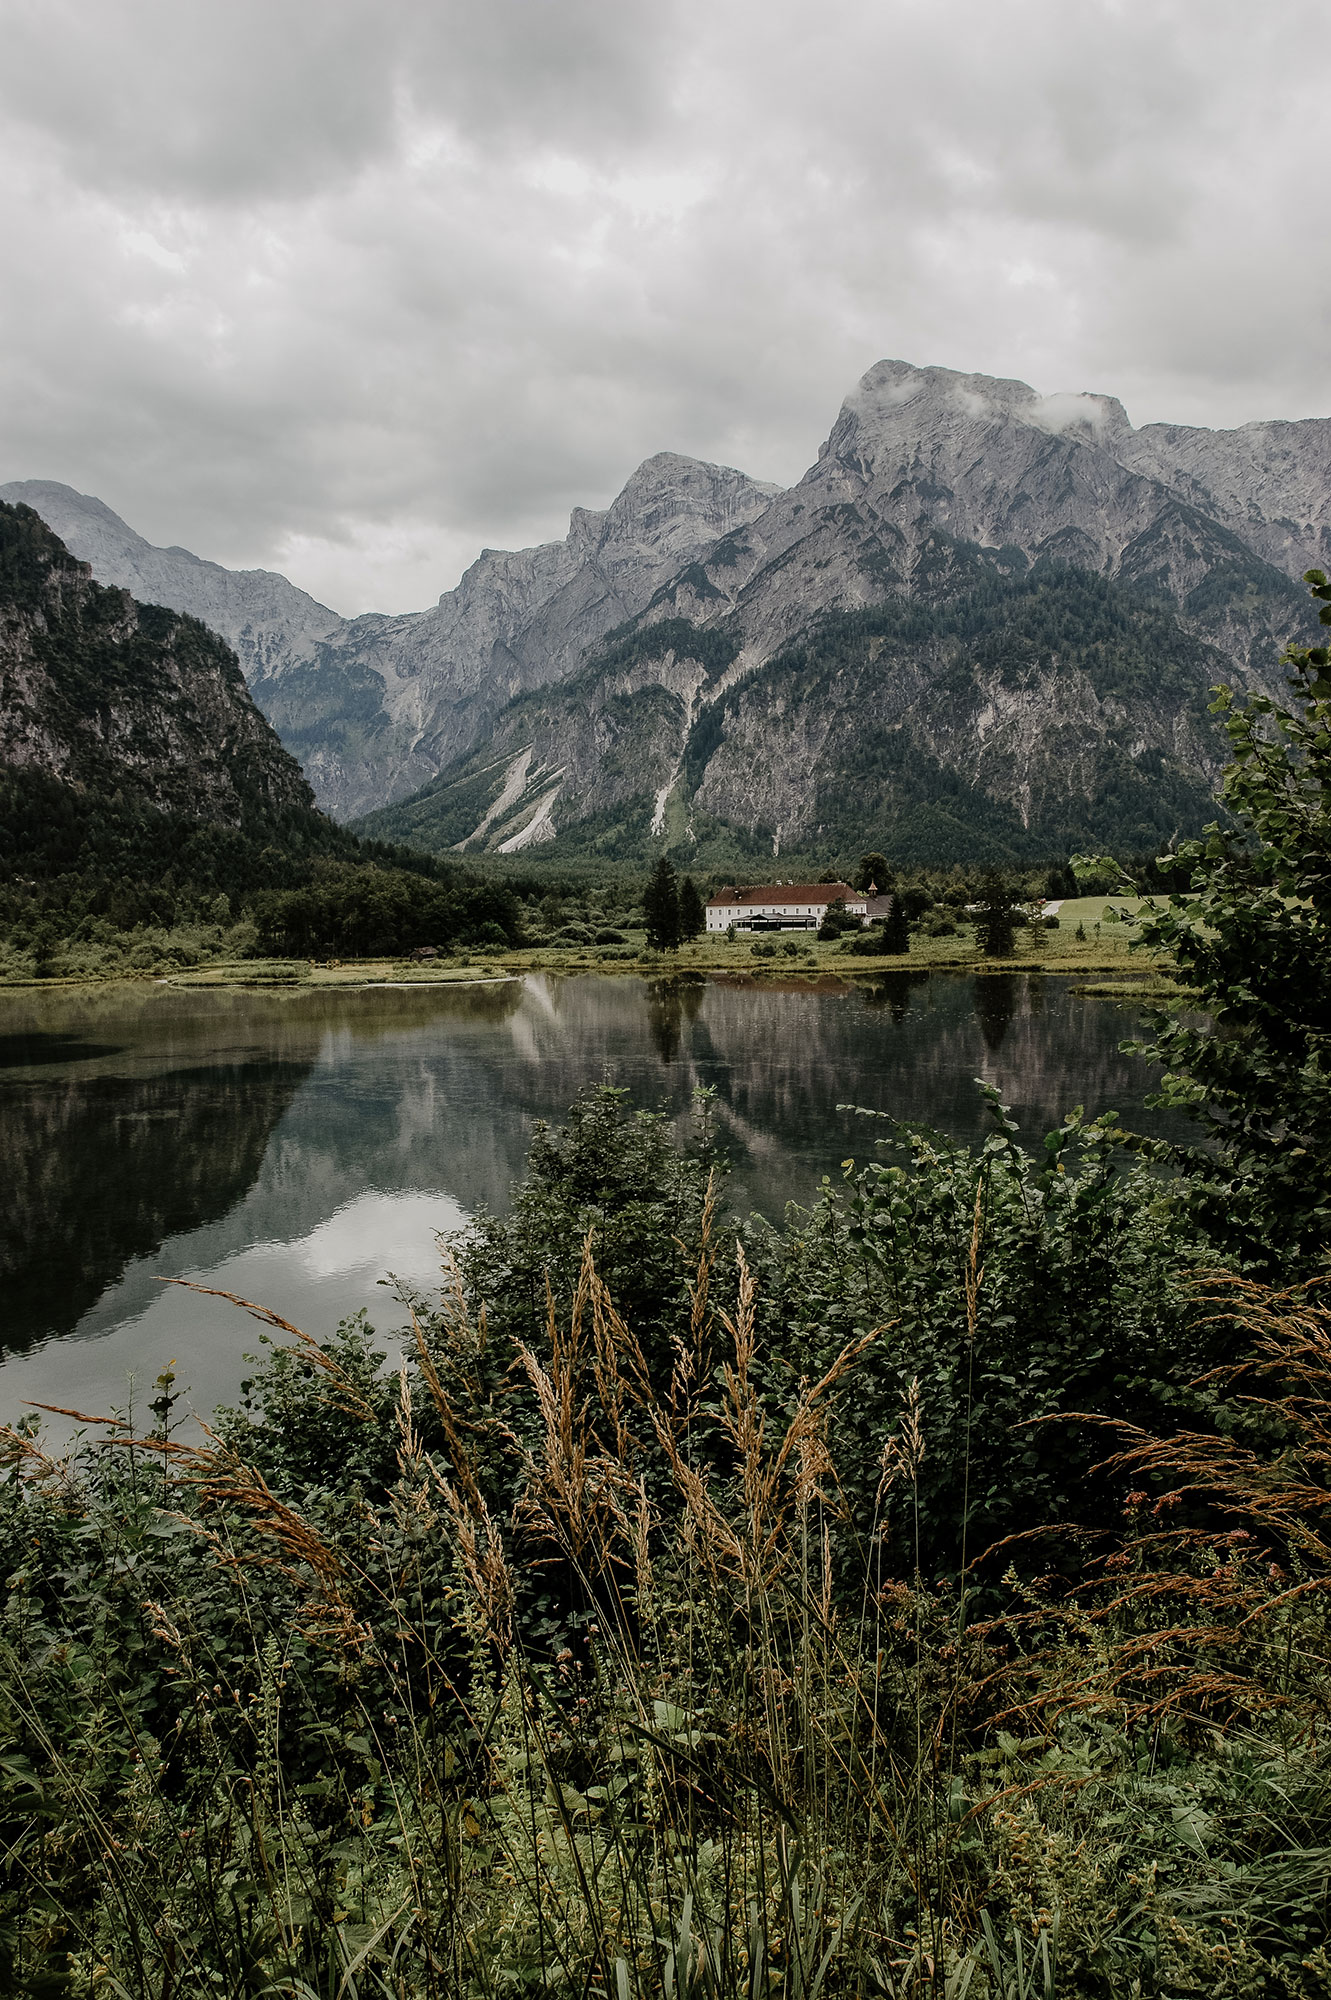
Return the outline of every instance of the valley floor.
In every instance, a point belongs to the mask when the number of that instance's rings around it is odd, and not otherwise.
[[[211,962],[191,969],[144,969],[132,977],[166,979],[177,985],[278,987],[474,983],[538,972],[621,973],[639,977],[726,976],[772,984],[915,971],[1052,972],[1066,974],[1106,974],[1136,990],[1162,990],[1167,984],[1146,954],[1130,951],[1136,928],[1120,919],[1136,915],[1140,901],[1099,896],[1067,901],[1059,909],[1057,926],[1019,931],[1015,953],[1005,958],[985,957],[967,925],[944,937],[913,933],[908,953],[865,956],[848,949],[848,939],[822,942],[812,935],[789,933],[763,938],[703,936],[671,953],[649,951],[643,931],[626,931],[624,944],[563,948],[535,944],[511,949],[491,946],[423,962],[408,958],[328,961],[253,959]],[[13,979],[4,984],[54,986],[108,981]]]

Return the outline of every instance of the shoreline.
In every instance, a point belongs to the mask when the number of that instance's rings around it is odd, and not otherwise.
[[[603,959],[591,953],[515,951],[489,968],[456,965],[417,970],[397,961],[348,961],[333,967],[311,963],[288,975],[266,975],[255,965],[204,966],[168,973],[154,972],[0,980],[0,996],[129,988],[267,993],[474,988],[509,983],[530,975],[624,977],[660,982],[741,982],[746,985],[817,986],[831,979],[848,986],[886,975],[967,974],[980,977],[1034,974],[1095,983],[1085,989],[1096,997],[1142,994],[1167,998],[1181,990],[1164,967],[1145,959],[1130,960],[1127,951],[1024,955],[1007,957],[896,955],[868,958],[834,953],[805,962],[760,960],[742,957],[691,957],[684,953]]]
[[[737,977],[753,983],[800,984],[834,977],[847,982],[902,973],[969,973],[981,976],[1030,972],[1117,981],[1157,993],[1175,989],[1162,963],[1133,948],[1133,921],[1144,899],[1094,897],[1064,901],[1053,927],[1032,927],[1008,957],[986,957],[964,927],[937,936],[916,928],[908,952],[862,955],[845,950],[841,939],[820,941],[811,933],[793,931],[762,939],[707,932],[670,952],[649,951],[643,930],[633,925],[620,932],[621,943],[557,946],[536,942],[511,946],[459,947],[422,963],[404,956],[367,959],[217,958],[186,967],[166,958],[147,966],[0,977],[0,993],[149,985],[270,990],[493,984],[530,974],[624,976],[656,980]]]

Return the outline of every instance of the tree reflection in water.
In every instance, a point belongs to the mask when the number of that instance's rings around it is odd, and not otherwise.
[[[1003,1043],[1018,1008],[1018,976],[1008,973],[977,976],[974,982],[974,1007],[986,1047],[991,1055],[997,1054]]]
[[[680,1056],[684,1026],[695,1021],[699,1015],[706,986],[701,979],[666,979],[650,983],[647,990],[647,1012],[649,1032],[662,1063],[668,1066],[676,1062]]]
[[[309,1060],[175,1066],[156,1076],[61,1075],[49,1044],[32,1037],[27,1066],[33,1071],[25,1089],[0,1092],[0,1147],[6,1162],[7,1195],[0,1221],[0,1284],[6,1304],[0,1351],[17,1351],[47,1336],[67,1334],[133,1260],[154,1255],[167,1238],[225,1215],[252,1187],[276,1127],[312,1068]],[[63,1059],[72,1065],[108,1052],[68,1040]]]
[[[880,975],[862,989],[864,1004],[867,1008],[886,1008],[894,1024],[901,1025],[906,1019],[910,1009],[913,990],[927,982],[929,976],[926,972],[902,971],[890,972]]]

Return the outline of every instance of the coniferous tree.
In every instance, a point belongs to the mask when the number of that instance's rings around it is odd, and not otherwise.
[[[883,926],[883,951],[895,954],[908,952],[911,927],[910,913],[906,900],[898,893],[893,893],[890,909]]]
[[[988,869],[983,877],[979,903],[975,916],[976,937],[985,955],[999,957],[1009,956],[1014,951],[1016,927],[1024,920],[1019,907],[1019,894],[1015,886],[994,869]]]
[[[703,933],[706,927],[706,916],[703,901],[692,878],[686,876],[680,885],[678,902],[680,939],[685,942]]]
[[[677,948],[681,940],[680,894],[676,874],[668,860],[663,855],[649,879],[644,894],[644,910],[648,947],[655,950],[672,950]]]

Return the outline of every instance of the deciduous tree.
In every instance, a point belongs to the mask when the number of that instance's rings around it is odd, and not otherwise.
[[[1190,1003],[1188,1011],[1155,1017],[1155,1039],[1144,1050],[1167,1069],[1156,1103],[1189,1108],[1206,1121],[1215,1151],[1194,1157],[1194,1189],[1230,1241],[1240,1241],[1251,1261],[1325,1263],[1331,1222],[1331,647],[1288,648],[1290,703],[1219,689],[1212,710],[1222,716],[1232,749],[1220,796],[1234,824],[1213,823],[1177,853],[1176,872],[1187,883],[1149,911],[1141,927],[1141,944],[1170,956]],[[1305,573],[1325,624],[1331,624],[1331,585],[1321,570]]]

